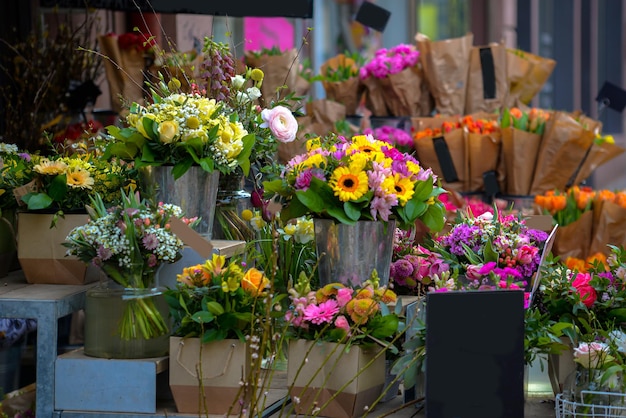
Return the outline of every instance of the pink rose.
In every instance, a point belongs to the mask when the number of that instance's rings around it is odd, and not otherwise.
[[[466,268],[466,277],[470,280],[474,281],[475,280],[480,280],[483,276],[484,275],[480,273],[481,268],[482,269],[483,265],[468,265]]]
[[[271,109],[265,109],[261,112],[261,116],[264,122],[259,126],[262,128],[269,128],[272,133],[280,142],[287,143],[295,140],[298,127],[297,121],[289,109],[283,106],[277,106]]]
[[[538,252],[538,248],[531,246],[525,245],[518,249],[516,257],[520,264],[530,264]]]
[[[339,315],[335,320],[334,324],[337,328],[342,329],[349,333],[350,330],[350,326],[345,316],[341,315]]]
[[[591,280],[591,275],[588,273],[578,273],[575,278],[572,282],[572,286],[576,289],[579,294],[580,298],[583,303],[587,308],[591,308],[595,302],[597,298],[597,294],[595,289],[589,284]]]

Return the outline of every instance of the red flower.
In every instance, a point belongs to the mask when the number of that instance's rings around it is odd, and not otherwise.
[[[590,273],[578,273],[575,278],[572,282],[572,286],[576,289],[580,296],[582,302],[587,308],[591,308],[595,302],[597,298],[597,294],[595,289],[590,285],[591,277]]]

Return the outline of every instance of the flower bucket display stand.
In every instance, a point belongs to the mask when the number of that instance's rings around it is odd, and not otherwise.
[[[88,357],[82,348],[59,356],[56,362],[54,393],[54,409],[58,411],[83,411],[129,413],[157,413],[157,400],[161,387],[167,388],[167,372],[169,365],[169,356],[143,359],[109,359]]]
[[[609,396],[616,401],[614,405],[599,405],[580,402],[568,399],[565,394],[561,393],[556,396],[555,413],[556,418],[574,418],[578,417],[583,418],[589,417],[608,418],[614,418],[626,416],[626,394],[611,392],[603,392],[583,391],[583,396],[588,395],[593,397],[598,396]]]

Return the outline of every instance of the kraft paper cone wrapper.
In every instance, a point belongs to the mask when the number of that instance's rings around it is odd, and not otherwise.
[[[546,130],[541,143],[531,190],[531,194],[541,194],[553,189],[564,190],[570,179],[584,160],[587,151],[594,141],[594,134],[590,131],[586,130],[575,120],[563,112],[555,112],[547,123]]]
[[[563,261],[568,257],[572,257],[585,259],[589,254],[589,250],[593,233],[593,211],[588,211],[583,213],[578,220],[568,225],[558,227],[554,244],[552,251],[554,255],[560,257]]]
[[[442,114],[447,115],[463,114],[465,106],[470,55],[474,35],[470,33],[462,37],[438,41],[432,41],[419,32],[415,37],[420,55],[420,62],[435,102],[437,111]]]
[[[613,143],[605,143],[599,144],[593,144],[587,157],[584,161],[578,174],[574,182],[574,185],[579,184],[590,176],[597,168],[620,155],[624,152],[623,148]]]
[[[421,131],[427,129],[441,129],[443,123],[448,122],[459,122],[459,116],[446,116],[438,115],[433,117],[412,117],[411,120],[412,126],[415,132]]]
[[[390,116],[386,105],[385,97],[386,93],[383,85],[380,80],[374,77],[370,77],[361,80],[361,84],[365,87],[365,105],[367,109],[369,109],[374,117],[383,117]]]
[[[465,135],[462,129],[456,129],[442,136],[445,142],[457,177],[456,181],[446,181],[445,168],[440,163],[440,158],[436,151],[435,144],[436,138],[431,138],[427,137],[414,141],[417,154],[420,165],[427,168],[430,167],[435,175],[441,180],[444,189],[462,192],[467,191],[468,185],[468,173],[469,171],[466,147]]]
[[[418,116],[420,113],[421,80],[416,68],[407,68],[398,73],[392,74],[385,78],[380,80],[385,92],[384,98],[387,108],[392,116],[396,117],[413,116]]]
[[[250,67],[261,69],[264,73],[264,77],[261,89],[262,96],[260,100],[263,107],[268,107],[272,102],[284,97],[291,92],[295,92],[298,76],[297,70],[299,66],[298,59],[298,52],[295,48],[283,52],[281,55],[264,55],[257,57],[248,51],[245,55],[245,62]],[[279,88],[282,86],[286,86],[286,88]]]
[[[108,81],[112,108],[117,114],[122,110],[122,98],[124,82],[123,72],[114,65],[116,64],[122,67],[122,60],[118,44],[118,40],[117,36],[100,35],[98,38],[99,45],[102,53],[110,59],[103,59],[107,81]]]
[[[502,44],[493,43],[486,46],[479,46],[471,48],[465,107],[465,113],[468,114],[480,111],[491,112],[498,110],[502,107],[508,94],[507,65],[506,47]]]
[[[511,127],[501,128],[502,146],[502,151],[505,169],[506,187],[506,193],[510,195],[529,195],[539,148],[541,137],[540,135],[517,129]]]
[[[325,82],[324,84],[327,98],[343,104],[345,107],[345,111],[346,115],[355,115],[360,101],[360,88],[359,90],[360,81],[357,77],[353,77],[347,80],[335,82]]]
[[[346,115],[346,111],[345,106],[341,103],[330,100],[322,99],[321,100],[317,100],[306,103],[306,114],[312,116],[312,122],[321,125],[323,128],[323,132],[316,132],[321,135],[325,132],[331,132],[335,131],[335,123],[345,119]]]
[[[484,135],[466,132],[469,166],[469,185],[468,192],[484,191],[484,186],[483,173],[490,171],[498,171],[498,166],[501,150],[501,137],[499,132],[495,132],[489,135]]]
[[[121,61],[121,66],[124,70],[123,75],[123,90],[122,92],[124,99],[130,102],[135,102],[143,105],[144,101],[144,77],[146,68],[146,64],[143,52],[132,48],[130,49],[120,49]]]
[[[556,61],[552,59],[542,57],[528,52],[522,51],[522,57],[528,61],[531,67],[527,75],[522,82],[517,85],[514,93],[522,103],[529,104],[534,97],[541,89],[552,73],[556,65]]]
[[[532,67],[531,63],[526,59],[516,54],[515,50],[508,48],[506,52],[507,64],[508,93],[505,101],[505,107],[517,107],[522,103],[519,101],[519,97],[521,90],[521,85],[524,81],[530,72]]]
[[[624,246],[626,243],[626,209],[615,203],[608,201],[604,201],[599,207],[599,216],[593,216],[597,220],[594,224],[594,230],[588,255],[592,255],[599,252],[609,256],[610,250],[608,244],[619,246]],[[596,210],[596,205],[594,202],[594,213]]]

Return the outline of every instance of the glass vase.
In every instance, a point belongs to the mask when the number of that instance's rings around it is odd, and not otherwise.
[[[156,332],[146,333],[143,326],[136,321],[129,324],[129,318],[135,318],[130,313],[136,309],[143,309],[148,316],[160,315],[162,320],[168,317],[169,309],[163,294],[164,288],[156,287],[143,289],[129,288],[124,288],[111,284],[105,284],[86,291],[85,314],[85,341],[84,350],[86,355],[95,357],[127,359],[160,357],[168,354],[169,346],[169,334],[166,329],[163,333]],[[127,330],[124,337],[123,326],[124,322],[133,329]],[[130,333],[134,332],[134,336],[129,337]]]

